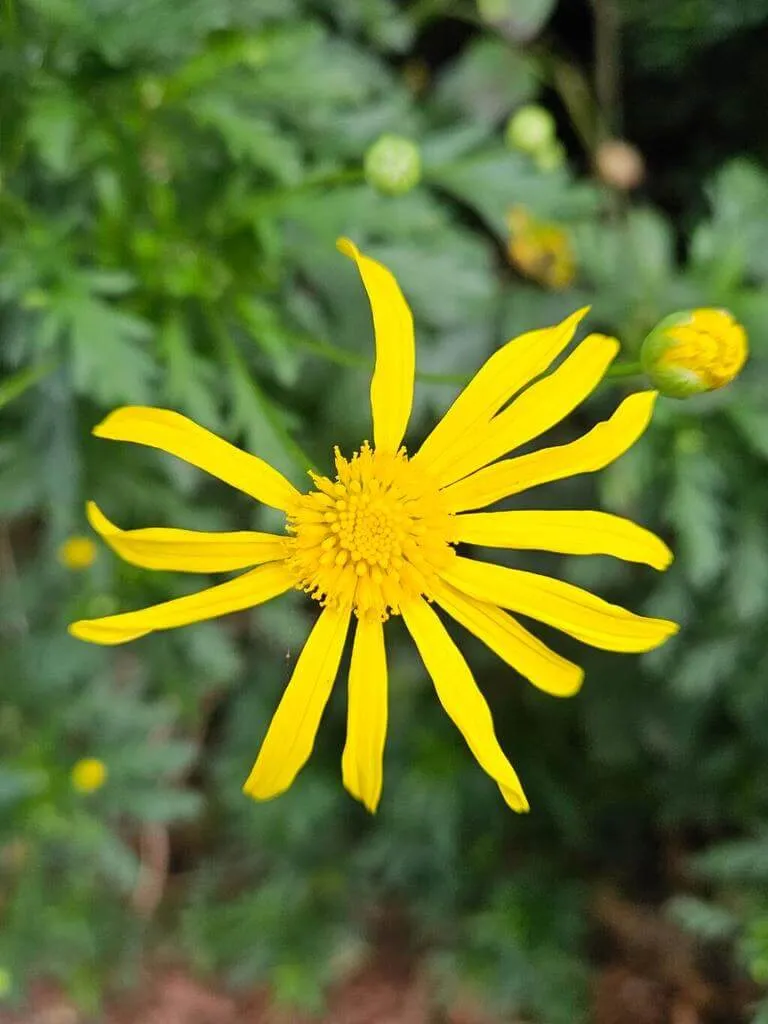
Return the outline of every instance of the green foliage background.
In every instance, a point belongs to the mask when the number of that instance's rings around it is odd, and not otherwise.
[[[594,887],[607,879],[638,899],[671,900],[669,913],[705,938],[726,939],[735,962],[760,985],[768,981],[768,537],[765,512],[768,495],[768,180],[758,147],[732,137],[686,151],[686,103],[624,110],[648,146],[649,182],[629,200],[600,185],[586,169],[601,128],[589,83],[590,63],[552,3],[393,3],[383,0],[5,0],[0,23],[0,745],[0,970],[5,999],[20,1001],[31,980],[51,975],[94,1014],[106,986],[129,985],[151,950],[171,946],[196,968],[241,987],[269,981],[281,1002],[319,1010],[327,985],[364,957],[382,910],[401,916],[425,958],[438,1002],[468,987],[490,1006],[545,1024],[588,1020],[589,906]],[[390,726],[383,805],[373,820],[344,793],[339,776],[346,699],[338,685],[311,762],[287,796],[261,806],[239,791],[309,626],[312,608],[295,596],[247,615],[151,637],[122,649],[100,650],[68,638],[67,621],[172,598],[193,585],[177,576],[133,570],[101,549],[93,567],[75,574],[56,560],[61,541],[87,531],[82,507],[91,496],[124,527],[155,524],[205,529],[272,528],[280,523],[239,495],[156,453],[93,440],[89,429],[116,404],[153,404],[177,409],[273,463],[301,485],[308,464],[326,467],[333,443],[352,450],[368,433],[372,340],[368,309],[355,271],[334,249],[344,233],[394,269],[416,314],[420,379],[410,437],[416,439],[450,402],[460,379],[504,340],[591,302],[590,329],[616,332],[631,360],[647,330],[671,310],[726,305],[748,328],[753,356],[741,379],[725,391],[683,403],[663,399],[644,441],[598,478],[574,478],[524,500],[553,507],[600,507],[633,517],[669,538],[678,558],[665,577],[605,560],[512,555],[516,564],[558,574],[628,606],[681,621],[681,636],[647,658],[622,657],[552,642],[588,668],[583,694],[565,703],[538,694],[463,635],[460,640],[494,710],[502,743],[521,773],[534,811],[524,819],[509,814],[440,710],[410,644],[393,628]],[[692,63],[765,29],[765,0],[722,12],[718,3],[633,3],[625,3],[628,94],[652,77],[694,94]],[[555,294],[517,276],[504,259],[506,210],[516,203],[568,230],[579,265],[574,287]],[[542,97],[557,113],[570,160],[550,171],[504,145],[504,121],[519,105]],[[365,150],[388,130],[414,138],[423,153],[422,184],[399,198],[380,194],[362,175]],[[140,901],[148,851],[170,836],[170,879],[152,916]],[[554,435],[571,438],[611,411],[626,387],[607,384]],[[108,767],[107,785],[87,796],[72,789],[69,770],[79,757],[100,757]],[[661,142],[675,134],[681,158],[667,176],[654,177],[653,127],[658,114]],[[689,854],[685,884],[664,877],[662,850],[675,838]],[[426,57],[432,75],[422,84],[412,61]]]

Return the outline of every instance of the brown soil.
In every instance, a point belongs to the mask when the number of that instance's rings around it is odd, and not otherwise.
[[[759,994],[742,979],[729,974],[723,957],[716,982],[704,956],[708,954],[652,908],[631,903],[609,890],[598,895],[593,911],[595,930],[603,950],[593,985],[591,1024],[746,1024],[750,1017],[746,1009]],[[391,954],[374,960],[329,993],[327,1012],[321,1019],[276,1006],[264,990],[237,996],[198,979],[182,967],[151,969],[134,995],[113,1001],[98,1024],[530,1024],[522,1019],[496,1019],[471,999],[461,999],[449,1010],[438,1010],[418,969]],[[94,1024],[54,987],[41,985],[31,995],[27,1009],[18,1013],[0,1012],[0,1024]]]

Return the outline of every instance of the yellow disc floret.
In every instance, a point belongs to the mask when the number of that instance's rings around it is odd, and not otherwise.
[[[445,567],[453,556],[453,518],[445,509],[436,485],[411,466],[403,449],[396,454],[376,451],[367,443],[348,460],[335,450],[336,480],[312,474],[316,490],[302,496],[288,515],[289,566],[296,576],[297,586],[325,605],[351,606],[359,617],[369,615],[385,620],[391,613],[398,613],[403,600],[430,592],[430,580]]]

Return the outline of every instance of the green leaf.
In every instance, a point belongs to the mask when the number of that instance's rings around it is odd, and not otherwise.
[[[53,370],[56,364],[52,361],[48,361],[21,371],[3,380],[0,380],[0,409],[25,393]]]
[[[435,101],[445,109],[468,118],[491,123],[498,121],[514,108],[532,96],[536,87],[535,67],[528,56],[493,38],[480,38],[471,44],[440,78],[435,93]]]
[[[730,911],[716,904],[686,895],[679,895],[671,899],[665,908],[667,916],[684,929],[705,940],[719,940],[731,938],[739,926],[738,918]]]
[[[732,677],[741,649],[740,638],[726,637],[717,637],[712,639],[700,641],[696,646],[686,651],[673,672],[673,684],[675,691],[688,700],[704,700],[713,694],[718,688],[722,689],[726,682]]]
[[[55,325],[68,336],[73,383],[77,393],[88,396],[103,406],[125,403],[143,404],[150,400],[151,382],[155,371],[154,362],[143,344],[152,336],[152,329],[145,321],[75,287],[64,293],[52,305],[45,318],[51,328]]]
[[[709,185],[708,193],[712,209],[712,217],[695,231],[691,245],[691,259],[693,266],[706,271],[716,286],[722,288],[738,281],[744,272],[754,273],[763,281],[768,280],[768,227],[764,215],[768,199],[768,175],[755,164],[743,158],[731,162],[721,169]]]
[[[478,214],[502,242],[508,238],[507,214],[514,205],[524,205],[537,217],[565,221],[585,217],[595,212],[599,196],[594,188],[584,185],[574,186],[567,171],[563,169],[544,174],[538,171],[533,163],[521,154],[510,152],[499,146],[460,160],[454,164],[425,169],[425,180],[459,199]]]
[[[37,150],[41,160],[56,177],[70,177],[77,171],[74,155],[75,144],[80,130],[81,110],[73,97],[63,90],[40,93],[33,98],[27,128],[30,140]]]
[[[557,0],[478,0],[478,6],[482,17],[494,25],[502,33],[509,38],[522,43],[528,43],[539,34],[546,24],[556,6]]]
[[[729,562],[729,573],[726,593],[724,599],[726,606],[733,610],[737,619],[746,622],[754,621],[763,614],[768,604],[768,589],[765,584],[768,579],[768,540],[765,529],[763,509],[744,509],[736,523],[734,547]]]
[[[668,504],[668,515],[677,532],[677,549],[681,567],[694,587],[703,588],[714,583],[725,564],[728,547],[725,542],[724,530],[723,479],[718,464],[703,452],[677,452],[674,481]]]
[[[214,365],[195,354],[184,320],[180,315],[171,315],[161,327],[158,336],[158,344],[165,357],[166,368],[165,391],[170,404],[184,412],[197,422],[213,431],[219,431],[221,427],[221,417],[217,406],[218,382]]]
[[[301,179],[302,163],[296,140],[281,132],[276,125],[264,117],[238,108],[228,96],[207,95],[190,101],[189,107],[192,114],[199,123],[212,128],[219,133],[234,161],[241,162],[266,172],[277,182],[288,185],[297,183]]]
[[[255,296],[249,296],[240,298],[237,308],[247,332],[267,355],[277,378],[285,385],[293,385],[296,381],[299,369],[299,361],[296,346],[302,340],[286,328],[275,306]]]

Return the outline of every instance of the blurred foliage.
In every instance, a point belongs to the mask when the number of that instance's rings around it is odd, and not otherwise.
[[[545,32],[554,4],[465,4],[340,0],[7,0],[0,24],[0,678],[0,917],[0,969],[6,998],[20,1000],[30,980],[53,975],[86,1008],[96,1011],[105,985],[127,984],[157,942],[171,942],[198,968],[242,987],[269,980],[282,1003],[317,1010],[328,985],[360,962],[384,918],[405,922],[443,1000],[469,988],[490,1005],[547,1024],[586,1021],[591,880],[606,876],[647,899],[670,887],[643,867],[670,836],[694,835],[709,896],[678,892],[677,915],[706,939],[726,938],[758,984],[767,982],[768,658],[768,474],[768,174],[750,158],[729,159],[706,183],[706,208],[673,222],[648,201],[655,182],[629,198],[575,172],[590,154],[575,149],[563,166],[548,166],[504,143],[507,118],[549,86],[567,111],[582,105],[587,75],[553,74]],[[509,815],[444,718],[409,645],[392,644],[390,735],[382,809],[372,820],[340,788],[344,688],[337,688],[311,763],[291,792],[267,806],[250,803],[239,791],[307,630],[310,609],[296,596],[237,619],[199,625],[105,652],[68,638],[67,621],[173,597],[202,582],[138,571],[101,550],[92,565],[68,566],[56,556],[64,541],[85,531],[84,500],[93,496],[123,527],[154,524],[206,529],[275,528],[276,516],[171,459],[90,439],[89,429],[116,403],[147,403],[176,408],[272,462],[301,484],[308,465],[327,466],[332,444],[355,447],[369,430],[366,395],[372,355],[369,315],[359,282],[333,246],[338,234],[348,235],[393,267],[413,307],[420,341],[413,438],[447,406],[459,380],[507,338],[591,302],[590,328],[617,333],[629,361],[658,319],[680,308],[724,305],[748,327],[753,356],[741,380],[727,390],[685,402],[662,401],[646,439],[599,478],[568,480],[513,506],[603,507],[641,521],[670,539],[678,560],[664,578],[606,560],[514,555],[516,564],[558,573],[607,597],[682,622],[680,637],[642,660],[574,649],[589,673],[582,696],[560,704],[526,687],[469,638],[460,638],[497,715],[499,734],[522,774],[534,810],[526,820]],[[766,5],[626,3],[627,27],[655,44],[636,60],[677,62],[681,52],[750,29]],[[556,293],[517,274],[508,262],[508,215],[513,206],[560,228],[574,256],[574,283]],[[383,195],[364,179],[365,153],[388,132],[413,140],[421,152],[421,182],[401,195]],[[421,46],[447,12],[469,20],[466,36],[424,69]],[[622,386],[606,386],[553,437],[573,437],[616,406]],[[71,771],[85,757],[103,761],[107,779],[91,793],[72,786]]]

